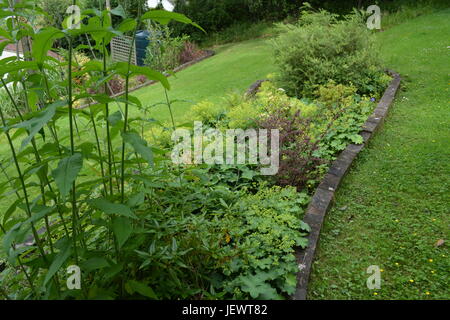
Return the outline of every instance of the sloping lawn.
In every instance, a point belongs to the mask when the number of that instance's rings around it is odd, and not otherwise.
[[[272,60],[272,51],[267,40],[257,39],[234,44],[218,47],[216,55],[177,73],[175,77],[169,78],[172,88],[169,92],[170,100],[186,100],[186,102],[178,102],[173,105],[174,117],[176,121],[183,121],[187,115],[191,106],[205,99],[215,103],[222,101],[228,93],[236,92],[243,93],[256,80],[265,78],[276,70]],[[164,91],[161,85],[157,84],[152,86],[141,89],[131,94],[139,97],[143,104],[148,106],[165,101]],[[152,109],[151,116],[156,119],[163,121],[168,121],[170,117],[167,107],[163,104]]]
[[[368,148],[361,152],[352,170],[337,193],[334,206],[326,218],[310,282],[309,299],[449,299],[450,276],[449,239],[450,190],[449,185],[450,161],[450,142],[449,69],[450,9],[418,18],[378,34],[378,39],[386,65],[397,71],[404,77],[403,88],[399,93],[384,126],[372,140]],[[366,285],[367,278],[366,269],[372,265],[378,265],[381,269],[381,290],[369,290]],[[441,238],[446,243],[439,246],[435,245]]]

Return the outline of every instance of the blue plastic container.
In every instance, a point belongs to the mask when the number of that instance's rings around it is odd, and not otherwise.
[[[139,66],[143,66],[146,55],[146,48],[147,48],[149,44],[149,40],[148,39],[150,35],[150,33],[146,30],[141,30],[136,33],[136,37],[135,42],[136,40],[136,51],[137,65]]]

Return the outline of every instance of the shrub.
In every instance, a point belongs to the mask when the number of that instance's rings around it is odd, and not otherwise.
[[[287,91],[291,95],[312,97],[318,86],[325,84],[330,80],[334,80],[336,83],[355,86],[359,94],[373,94],[380,91],[383,85],[381,67],[369,31],[363,23],[360,15],[356,12],[341,19],[336,15],[322,10],[319,12],[313,13],[309,11],[303,11],[300,19],[296,25],[278,25],[284,31],[273,43],[275,50],[275,59],[279,69],[279,82]]]
[[[255,108],[255,104],[250,101],[243,100],[243,102],[237,106],[231,109],[228,114],[229,119],[229,128],[240,128],[244,129],[256,126],[257,120],[260,116],[260,110]]]
[[[320,139],[314,139],[310,135],[311,120],[301,116],[300,111],[296,111],[292,116],[287,116],[282,110],[272,113],[269,117],[259,122],[260,127],[266,129],[278,129],[280,133],[280,163],[279,170],[275,178],[278,185],[285,186],[295,186],[300,190],[306,187],[314,186],[316,178],[320,177],[320,166],[326,162],[317,155]]]
[[[240,0],[223,0],[219,1],[213,0],[192,0],[188,1],[180,0],[176,2],[175,11],[182,13],[190,17],[206,30],[210,33],[220,31],[238,21],[245,20],[249,15],[247,6]],[[193,39],[197,41],[205,38],[204,33],[189,27],[173,24],[173,28],[176,35],[189,34]]]
[[[180,64],[183,64],[192,61],[201,57],[204,56],[205,52],[200,49],[195,43],[188,41],[184,41],[184,46],[181,51],[179,55],[179,60]]]
[[[213,125],[217,123],[223,117],[224,111],[219,108],[214,104],[208,101],[203,101],[191,107],[191,117],[195,120],[199,120],[203,122],[208,125]]]
[[[162,71],[169,71],[180,65],[180,56],[185,49],[185,42],[190,38],[187,36],[173,37],[171,29],[167,26],[162,25],[155,23],[149,23],[148,28],[150,33],[149,40],[150,41],[146,51],[146,55],[144,63],[154,69]]]

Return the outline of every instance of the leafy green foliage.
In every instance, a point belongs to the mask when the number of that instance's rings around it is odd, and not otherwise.
[[[279,83],[291,95],[300,97],[305,96],[311,97],[319,85],[325,85],[330,79],[345,85],[355,85],[359,94],[374,94],[381,91],[385,84],[382,78],[383,73],[377,53],[373,45],[373,41],[362,17],[358,12],[341,19],[336,15],[323,11],[312,13],[308,11],[303,11],[300,20],[294,25],[286,25],[280,24],[279,28],[283,31],[278,38],[274,40],[275,59],[279,69]]]
[[[133,76],[142,76],[160,81],[164,89],[170,89],[170,84],[163,74],[150,68],[131,66],[124,62],[110,63],[104,50],[111,37],[125,32],[138,25],[127,20],[121,24],[112,24],[107,11],[85,10],[87,16],[79,30],[61,30],[54,27],[28,31],[34,40],[30,61],[18,61],[14,58],[1,60],[2,70],[14,87],[22,88],[16,102],[24,113],[7,119],[2,116],[2,134],[6,135],[11,151],[5,160],[16,163],[16,171],[8,169],[3,172],[7,178],[0,186],[2,200],[14,194],[18,198],[10,204],[0,224],[3,241],[2,249],[8,264],[6,271],[0,275],[7,292],[18,299],[164,299],[226,297],[285,297],[291,292],[295,275],[294,245],[304,246],[307,227],[300,222],[308,197],[291,189],[273,188],[263,183],[255,166],[175,166],[171,164],[168,149],[155,148],[143,138],[145,124],[152,121],[144,111],[141,117],[128,118],[128,107],[141,112],[144,108],[140,100],[128,94],[113,98],[101,89],[113,76],[129,81]],[[89,287],[82,290],[67,290],[65,267],[76,263],[81,269],[83,285],[89,282]],[[84,46],[72,47],[73,41],[80,36],[87,36],[98,56],[104,60],[88,59],[80,52]],[[172,20],[196,24],[179,14],[153,11],[143,17],[164,23]],[[60,52],[64,58],[60,61],[47,56],[47,52],[62,35],[69,42],[69,50]],[[10,24],[3,31],[11,40],[23,27]],[[255,256],[255,245],[265,242],[269,248]],[[126,103],[126,112],[110,107],[115,103]],[[121,7],[110,12],[117,17],[125,15]],[[74,108],[82,102],[95,103],[88,108]],[[249,283],[252,276],[259,280],[254,285]],[[15,141],[22,142],[22,149],[17,149]],[[266,275],[268,266],[275,271]],[[279,254],[284,262],[278,266]],[[166,128],[169,136],[173,128]],[[272,223],[277,226],[270,232]]]
[[[171,29],[168,26],[155,23],[148,23],[148,29],[150,34],[148,40],[149,40],[149,44],[146,50],[145,64],[157,70],[164,71],[169,71],[180,65],[180,55],[184,47],[185,42],[190,38],[186,36],[173,37]]]
[[[67,196],[72,189],[73,184],[82,168],[83,164],[83,159],[81,153],[77,153],[73,155],[62,159],[59,163],[57,167],[52,173],[61,195],[63,198]]]
[[[289,185],[312,190],[326,171],[328,164],[350,143],[360,144],[364,142],[360,134],[361,128],[373,109],[375,98],[371,98],[357,94],[356,87],[337,84],[332,81],[318,88],[314,93],[314,100],[308,99],[300,99],[288,96],[283,88],[278,88],[272,81],[265,81],[261,86],[256,96],[252,98],[235,95],[229,95],[224,105],[218,105],[205,101],[192,106],[191,118],[195,120],[202,120],[206,125],[222,128],[250,128],[259,127],[265,129],[280,129],[280,168],[278,174],[274,177],[276,182],[281,186]],[[389,76],[383,76],[385,83],[389,80]]]

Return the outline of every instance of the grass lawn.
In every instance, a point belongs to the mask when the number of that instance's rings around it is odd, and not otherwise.
[[[309,287],[309,299],[450,299],[449,215],[450,191],[449,184],[450,162],[450,147],[449,68],[450,9],[422,16],[378,34],[378,39],[386,65],[400,73],[404,78],[401,89],[384,125],[365,150],[361,152],[354,166],[337,193],[334,206],[327,215],[322,232]],[[378,265],[382,270],[381,290],[369,290],[366,286],[366,269],[372,265]],[[443,246],[434,246],[439,239],[446,240]]]
[[[255,80],[266,78],[269,73],[273,73],[275,69],[272,59],[272,51],[267,40],[263,39],[258,39],[227,45],[216,48],[216,55],[186,69],[169,78],[172,88],[169,92],[170,100],[186,100],[186,102],[178,102],[173,105],[174,118],[176,122],[183,122],[186,118],[192,105],[201,101],[206,100],[216,103],[222,101],[228,93],[236,92],[243,93]],[[131,94],[138,97],[144,105],[152,105],[156,103],[165,101],[164,91],[161,85],[159,84],[141,89]],[[161,121],[169,121],[170,117],[167,107],[163,104],[153,108],[150,116]]]

